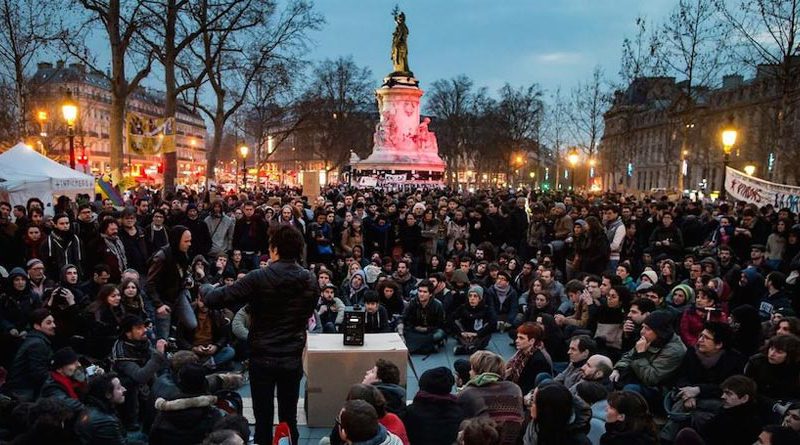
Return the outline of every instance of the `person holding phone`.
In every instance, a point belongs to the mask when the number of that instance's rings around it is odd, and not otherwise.
[[[723,322],[727,320],[727,315],[718,305],[718,296],[715,290],[703,286],[697,293],[695,303],[686,309],[681,316],[679,323],[679,335],[688,348],[696,345],[701,332],[705,323],[710,321],[719,322]]]

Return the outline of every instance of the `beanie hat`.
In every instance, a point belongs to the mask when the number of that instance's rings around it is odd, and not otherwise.
[[[668,340],[674,333],[674,329],[672,325],[673,319],[672,315],[669,311],[663,310],[658,310],[649,314],[645,319],[643,323],[657,333],[659,339]]]
[[[689,286],[685,284],[680,284],[675,286],[672,290],[667,297],[667,301],[672,304],[673,300],[674,291],[678,290],[682,291],[686,297],[686,304],[694,304],[695,298],[695,291]]]
[[[450,394],[452,388],[455,383],[455,379],[452,372],[447,367],[438,367],[426,371],[420,376],[419,383],[419,389],[432,394],[443,395]]]
[[[640,276],[640,280],[641,282],[641,277],[646,276],[651,282],[654,286],[658,281],[658,276],[656,272],[652,270],[645,270]]]
[[[467,276],[465,272],[464,271],[460,269],[456,269],[453,273],[451,280],[451,283],[456,284],[468,284],[469,281]]]
[[[653,288],[655,287],[651,284],[646,282],[641,282],[636,288],[636,293],[644,293]]]
[[[481,286],[477,285],[471,285],[468,291],[468,295],[472,293],[474,293],[478,295],[482,300],[483,298],[484,290]]]
[[[557,208],[562,210],[566,210],[566,208],[565,204],[561,202],[557,202],[556,204],[555,202],[554,208]]]
[[[55,352],[52,357],[51,364],[51,369],[55,370],[67,365],[72,364],[79,361],[79,358],[76,352],[70,347],[64,347]]]
[[[512,280],[510,273],[504,270],[502,270],[498,272],[498,276],[504,276],[510,284]]]
[[[266,255],[261,255],[259,258],[259,262],[269,262],[270,260],[270,256],[265,254]]]

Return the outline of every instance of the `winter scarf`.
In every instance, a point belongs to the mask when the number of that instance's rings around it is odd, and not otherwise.
[[[100,234],[105,244],[111,253],[116,257],[120,270],[124,270],[127,266],[127,260],[124,247],[122,243],[118,237],[111,237],[105,234]]]
[[[495,293],[501,306],[503,305],[505,301],[508,296],[508,293],[511,286],[510,285],[506,286],[503,288],[499,287],[496,283],[492,286],[494,287]]]
[[[63,388],[71,399],[80,400],[79,393],[84,394],[86,387],[86,383],[75,380],[65,375],[55,371],[51,371],[50,374],[51,378]]]
[[[552,359],[544,348],[544,344],[539,344],[522,350],[518,350],[507,363],[506,367],[505,378],[510,381],[516,382],[518,381],[523,370],[531,358],[537,351],[541,351],[552,368]]]

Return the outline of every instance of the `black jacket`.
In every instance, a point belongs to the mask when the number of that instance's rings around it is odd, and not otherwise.
[[[152,256],[149,262],[147,277],[146,290],[147,294],[151,299],[156,310],[164,304],[170,305],[174,305],[177,300],[180,291],[184,289],[184,279],[188,274],[188,257],[184,260],[179,257],[180,253],[176,254],[169,246],[161,249]]]
[[[313,274],[295,262],[281,260],[264,269],[253,270],[230,286],[220,287],[211,290],[204,295],[205,302],[211,308],[218,308],[228,305],[246,303],[250,305],[251,321],[249,343],[252,360],[259,360],[289,357],[299,360],[306,343],[307,323],[314,310],[315,304],[320,293],[317,281]]]
[[[193,220],[187,217],[182,222],[183,225],[189,229],[192,235],[192,243],[189,252],[189,257],[192,258],[196,255],[199,254],[206,256],[211,249],[212,241],[208,226],[203,219],[199,217]]]
[[[366,312],[365,333],[384,333],[390,331],[389,322],[390,320],[385,307],[379,304],[378,309],[375,313]]]
[[[134,234],[130,235],[123,227],[119,229],[118,235],[124,247],[127,261],[127,266],[136,270],[142,275],[147,274],[147,261],[149,257],[149,251],[145,237],[144,230],[136,224]]]
[[[702,425],[698,432],[705,441],[707,445],[748,445],[752,444],[756,441],[761,430],[762,426],[758,413],[758,408],[756,403],[752,402],[727,409],[723,409],[706,423]]]
[[[215,421],[222,416],[221,412],[215,407],[216,397],[208,395],[202,395],[193,397],[184,397],[169,401],[161,399],[155,402],[157,413],[149,435],[149,445],[172,444],[199,444],[212,429]]]
[[[622,422],[608,423],[607,421],[606,426],[606,432],[600,437],[600,445],[657,445],[658,442],[655,431],[651,433],[642,431],[638,432],[626,431],[621,430]]]
[[[455,334],[459,335],[463,332],[475,332],[480,338],[489,335],[495,330],[497,322],[497,318],[492,307],[481,301],[475,308],[471,307],[468,303],[460,306],[456,309],[453,318],[453,326]]]
[[[87,401],[88,408],[83,416],[81,416],[76,424],[76,432],[80,440],[83,445],[122,445],[131,443],[126,440],[126,433],[119,418],[116,417],[114,408],[108,402],[89,397]]]
[[[700,393],[698,397],[706,399],[711,398],[716,399],[720,397],[722,392],[719,386],[725,379],[733,375],[742,374],[746,360],[742,355],[733,350],[724,350],[722,354],[715,365],[708,369],[704,368],[699,359],[695,348],[688,348],[686,355],[684,357],[675,386],[677,388],[688,386],[696,386],[700,388]]]
[[[464,413],[455,396],[450,394],[444,395],[431,394],[424,391],[419,391],[414,398],[413,403],[408,406],[402,419],[405,426],[410,444],[449,445],[455,443],[461,422],[464,418]]]
[[[24,393],[36,397],[48,376],[52,355],[51,340],[42,332],[34,330],[29,332],[15,356],[9,372],[6,387],[16,393]]]

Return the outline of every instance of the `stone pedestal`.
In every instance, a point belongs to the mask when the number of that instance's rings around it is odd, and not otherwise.
[[[376,90],[380,120],[376,126],[373,141],[373,152],[368,158],[353,163],[354,169],[358,170],[361,176],[369,176],[376,177],[380,183],[388,179],[391,182],[426,182],[430,183],[441,182],[446,163],[438,156],[438,146],[435,134],[428,130],[429,118],[420,121],[420,98],[424,93],[418,86],[418,82],[414,77],[391,76],[384,79],[384,85]],[[402,180],[401,175],[405,175],[406,181]]]

